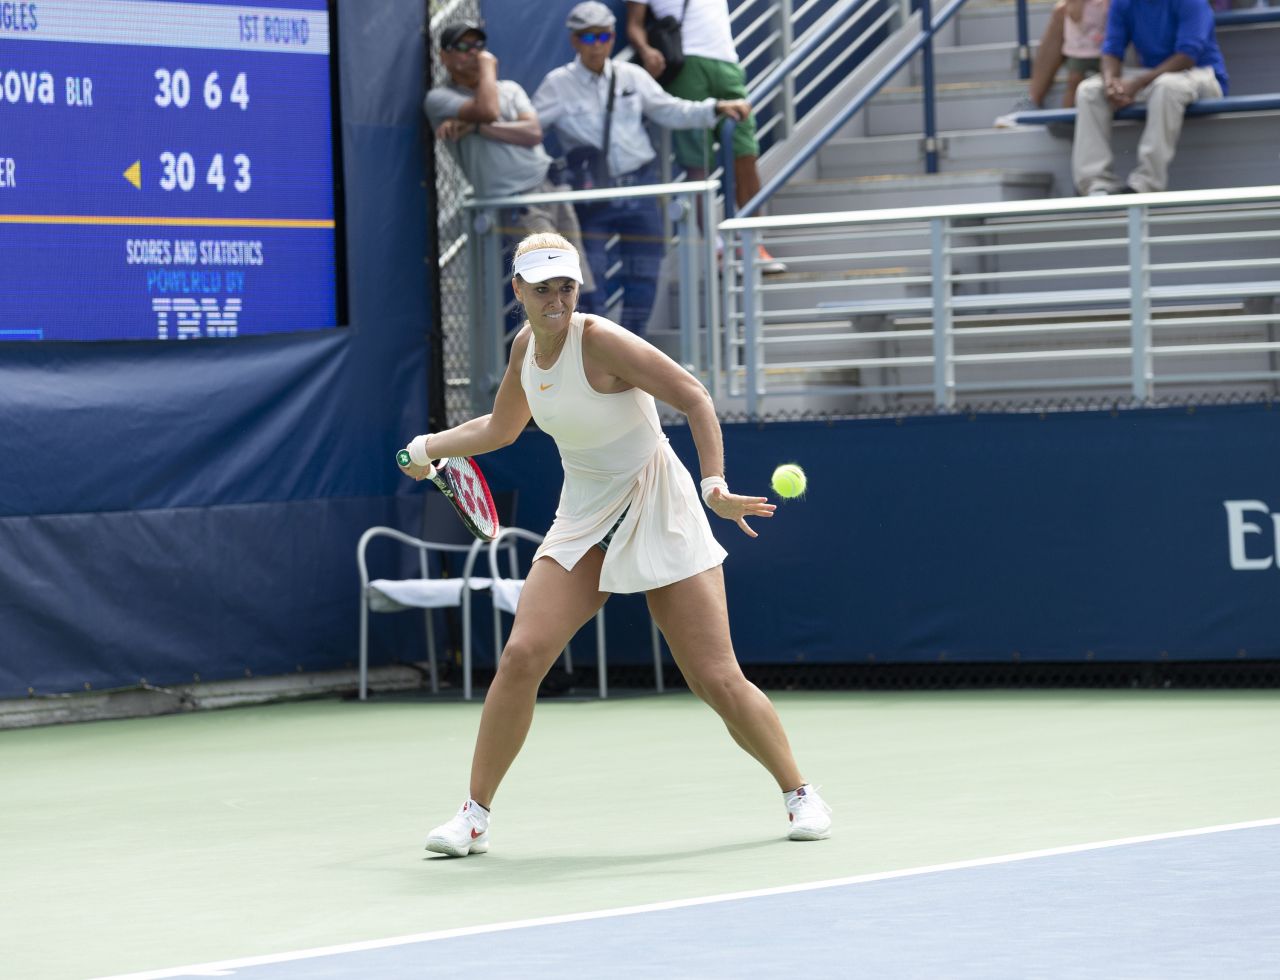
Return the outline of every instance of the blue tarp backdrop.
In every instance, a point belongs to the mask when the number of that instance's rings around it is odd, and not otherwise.
[[[1280,410],[1259,405],[1193,409],[928,417],[876,420],[725,425],[728,478],[738,492],[768,494],[768,475],[778,462],[799,460],[810,477],[806,498],[781,504],[774,519],[755,522],[761,537],[750,540],[726,521],[712,521],[717,536],[731,553],[725,565],[735,643],[741,660],[760,663],[1265,659],[1280,658],[1279,569],[1280,463],[1272,449],[1280,435]],[[486,460],[496,480],[521,482],[521,521],[549,521],[559,480],[554,448],[542,434],[527,434],[518,444]],[[629,653],[643,663],[643,634],[610,634],[610,661]],[[669,430],[685,464],[697,464],[687,428]],[[1253,568],[1232,568],[1232,539]],[[1234,501],[1240,513],[1234,528],[1226,503]]]

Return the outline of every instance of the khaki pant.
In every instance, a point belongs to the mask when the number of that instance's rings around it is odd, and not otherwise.
[[[1138,164],[1127,180],[1127,185],[1137,192],[1155,192],[1167,189],[1169,165],[1175,154],[1186,106],[1201,99],[1222,97],[1222,90],[1211,67],[1201,67],[1178,72],[1163,73],[1137,94],[1136,101],[1148,103],[1147,119],[1138,147]],[[1095,191],[1115,192],[1122,186],[1112,169],[1113,156],[1110,144],[1113,110],[1106,97],[1101,76],[1094,76],[1082,82],[1076,92],[1077,114],[1072,154],[1073,180],[1080,194],[1087,195]]]

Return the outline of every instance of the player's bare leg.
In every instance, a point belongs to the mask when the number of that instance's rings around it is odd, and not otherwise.
[[[485,698],[472,764],[470,788],[471,798],[488,809],[501,782],[522,746],[530,728],[539,685],[574,634],[593,617],[609,596],[597,590],[604,551],[591,547],[570,572],[548,557],[535,561],[522,590],[512,631],[503,651],[495,678]]]
[[[767,769],[784,792],[792,791],[804,783],[777,713],[768,698],[744,676],[732,649],[722,569],[717,567],[647,594],[649,608],[671,648],[673,657],[693,692],[719,714],[735,741]]]
[[[494,680],[486,696],[473,757],[469,798],[452,819],[430,831],[425,845],[428,850],[456,857],[485,853],[489,848],[489,809],[497,789],[522,746],[530,728],[539,684],[574,633],[594,614],[609,596],[598,591],[599,572],[604,553],[593,547],[569,573],[551,559],[543,557],[534,563],[522,591],[510,638],[504,648]]]

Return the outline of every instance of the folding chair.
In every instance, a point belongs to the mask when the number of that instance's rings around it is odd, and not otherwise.
[[[460,523],[447,500],[431,490],[424,497],[423,520],[423,537],[416,537],[392,528],[380,526],[370,528],[362,534],[357,547],[357,559],[360,581],[359,698],[367,699],[368,651],[368,613],[401,612],[416,608],[423,610],[431,693],[439,693],[439,680],[433,610],[462,607],[464,614],[464,644],[469,642],[470,593],[490,588],[490,580],[469,575],[473,560],[465,563],[466,571],[462,577],[434,576],[430,574],[431,557],[435,556],[442,567],[447,568],[449,556],[465,555],[469,558],[484,544],[471,536]],[[370,543],[377,538],[389,538],[418,551],[418,578],[370,580],[366,553]],[[515,506],[515,493],[493,495],[500,519],[510,520]],[[515,561],[513,540],[509,561]]]
[[[525,579],[516,577],[515,545],[519,539],[540,545],[544,536],[521,528],[503,526],[494,540],[471,551],[467,557],[462,576],[463,580],[471,580],[481,551],[486,554],[488,577],[474,580],[489,583],[493,609],[493,637],[495,658],[500,658],[503,644],[502,612],[514,616]],[[600,699],[608,698],[606,658],[605,612],[603,605],[595,615],[596,631],[598,687]],[[470,616],[470,608],[468,603],[463,605],[463,665],[464,699],[471,700],[473,691]],[[655,676],[655,688],[659,693],[665,690],[661,652],[660,632],[651,617],[651,639]],[[499,549],[507,550],[510,575],[502,575],[498,558]],[[571,647],[567,646],[564,652],[567,672],[572,673]]]

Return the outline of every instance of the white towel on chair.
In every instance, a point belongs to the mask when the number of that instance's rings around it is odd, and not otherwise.
[[[497,608],[514,615],[524,583],[522,579],[500,579],[492,580],[493,603]]]
[[[443,578],[439,579],[374,580],[370,582],[370,608],[376,612],[391,612],[414,608],[439,608],[461,606],[462,578]],[[470,590],[477,591],[490,588],[492,579],[473,576],[470,580]]]

